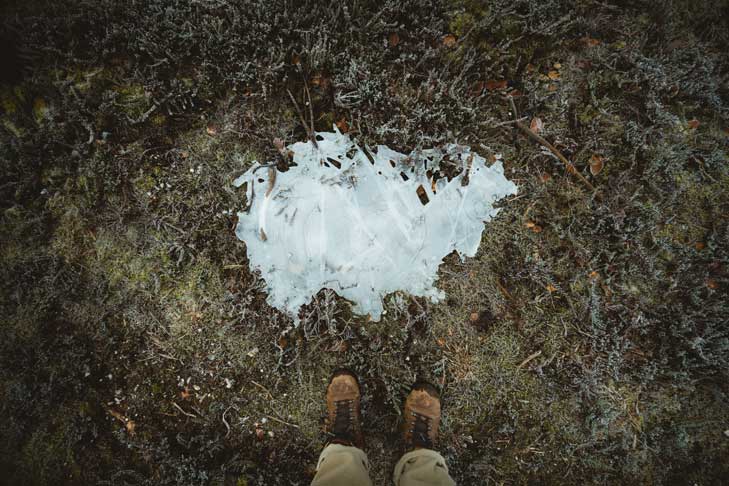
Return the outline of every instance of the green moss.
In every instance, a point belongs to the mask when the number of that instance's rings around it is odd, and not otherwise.
[[[43,98],[38,97],[34,99],[32,109],[34,118],[37,124],[41,124],[48,119],[50,110],[47,103]]]
[[[118,86],[113,89],[117,94],[117,102],[124,113],[132,119],[139,119],[149,108],[150,102],[143,86],[138,84],[132,84],[130,85]]]
[[[11,89],[5,86],[0,86],[0,105],[2,108],[5,115],[14,115],[18,110],[18,101],[15,95]]]

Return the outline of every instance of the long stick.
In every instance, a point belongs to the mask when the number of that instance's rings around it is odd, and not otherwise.
[[[533,140],[550,150],[558,159],[564,163],[570,173],[574,175],[585,185],[592,191],[594,192],[595,188],[576,168],[560,151],[545,139],[533,131],[518,119],[518,113],[512,97],[509,95],[509,101],[512,107],[514,114],[514,124],[528,136]]]
[[[299,117],[301,123],[307,134],[309,138],[312,142],[314,146],[318,148],[318,145],[314,136],[307,123],[306,122],[302,112],[297,102],[291,92],[287,88],[287,92],[291,100],[295,107]]]

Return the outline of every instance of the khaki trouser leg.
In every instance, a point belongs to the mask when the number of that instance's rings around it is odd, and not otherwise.
[[[455,486],[455,483],[450,476],[444,459],[438,452],[428,449],[418,449],[404,454],[395,467],[393,478],[395,486]]]
[[[317,472],[312,482],[312,486],[373,486],[368,474],[369,464],[366,455],[362,450],[355,447],[346,446],[338,444],[329,444],[321,453],[317,466]]]

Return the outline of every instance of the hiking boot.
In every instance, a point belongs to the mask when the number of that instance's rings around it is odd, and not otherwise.
[[[330,438],[329,443],[333,443],[362,448],[364,440],[361,428],[360,407],[360,398],[361,394],[359,384],[355,375],[347,370],[337,370],[334,374],[327,388],[326,398],[328,415],[325,429]]]
[[[441,405],[439,395],[435,387],[425,382],[417,382],[413,387],[405,402],[404,409],[404,443],[406,452],[421,448],[434,449],[436,444],[441,414]]]

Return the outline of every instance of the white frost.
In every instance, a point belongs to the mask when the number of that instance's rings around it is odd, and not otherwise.
[[[444,148],[418,151],[405,155],[380,145],[370,159],[365,152],[335,128],[335,133],[317,133],[317,148],[309,140],[288,146],[296,165],[284,172],[256,163],[234,183],[238,186],[247,183],[248,209],[238,213],[237,237],[246,243],[251,269],[260,271],[267,284],[269,304],[289,314],[298,323],[298,312],[321,288],[328,288],[354,303],[354,311],[380,320],[384,296],[396,290],[439,301],[445,294],[434,286],[438,267],[445,256],[456,250],[462,258],[475,256],[485,224],[499,212],[492,204],[504,196],[517,193],[517,186],[505,178],[501,162],[497,160],[489,168],[483,158],[465,146],[449,145]],[[433,182],[432,175],[447,163],[456,164],[462,172],[449,182],[445,177]],[[429,201],[423,205],[418,194],[420,186]]]

